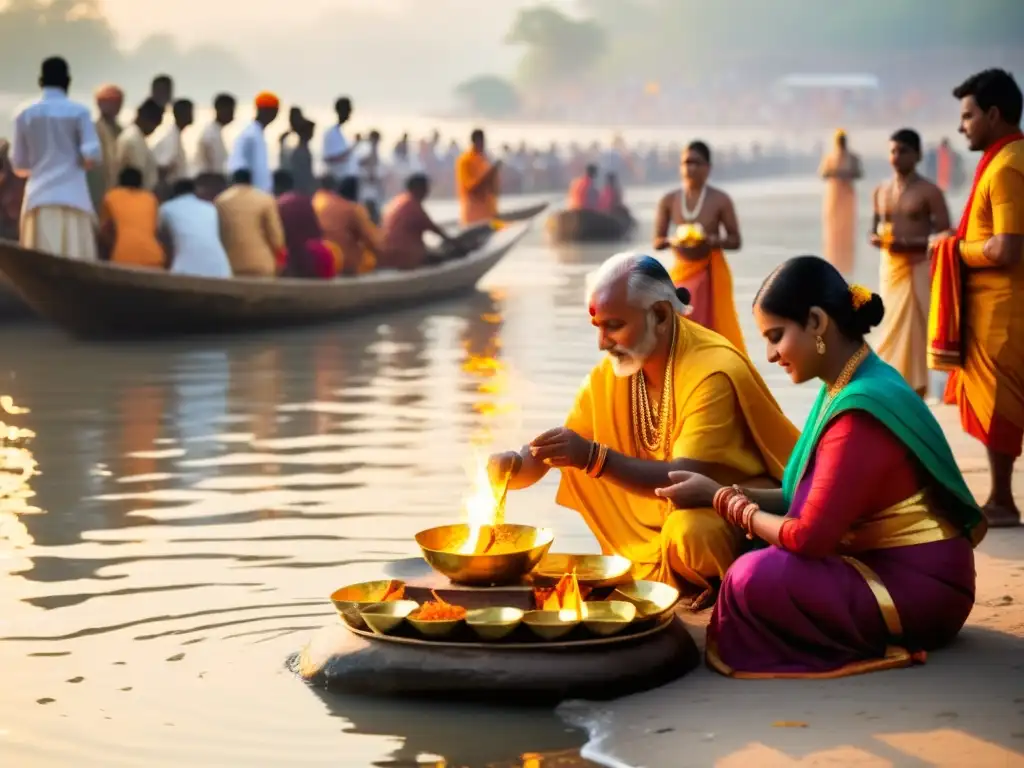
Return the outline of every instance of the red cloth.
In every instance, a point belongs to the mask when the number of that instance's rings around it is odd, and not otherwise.
[[[327,243],[322,240],[308,240],[304,245],[305,250],[312,262],[313,276],[323,279],[331,279],[336,276],[337,268],[335,257]]]
[[[801,506],[795,511],[798,517],[787,519],[780,531],[780,545],[786,550],[812,558],[820,558],[836,554],[839,543],[855,521],[865,515],[883,510],[912,496],[924,487],[916,463],[905,447],[881,422],[863,411],[850,411],[841,415],[827,427],[817,446],[811,468],[811,487]]]
[[[616,213],[621,206],[621,198],[616,188],[606,182],[599,193],[597,206],[599,211],[610,213]]]
[[[312,241],[319,241],[323,236],[310,196],[295,191],[282,194],[277,201],[279,213],[284,231],[286,246],[288,253],[288,263],[285,270],[286,276],[309,278],[322,276],[318,270],[317,257],[305,246]]]

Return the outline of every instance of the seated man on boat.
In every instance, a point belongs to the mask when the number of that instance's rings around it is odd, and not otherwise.
[[[204,277],[227,278],[232,276],[231,264],[221,240],[218,213],[214,204],[197,196],[195,182],[187,178],[176,181],[171,190],[171,198],[159,207],[159,235],[168,256],[169,272],[177,274],[185,274]]]
[[[336,274],[355,275],[370,273],[375,268],[382,254],[382,245],[379,232],[363,206],[358,203],[359,182],[357,177],[347,176],[337,183],[330,177],[325,178],[321,188],[313,197],[313,204],[325,240],[337,246],[341,253],[341,262]]]
[[[834,265],[811,255],[789,260],[765,281],[755,299],[754,316],[767,344],[768,360],[783,367],[795,384],[821,379],[820,391],[787,466],[781,490],[730,486],[691,470],[670,475],[672,485],[657,492],[680,507],[712,505],[734,530],[769,545],[740,557],[726,575],[707,633],[707,661],[717,672],[739,678],[831,678],[924,662],[925,654],[952,641],[967,620],[975,601],[975,561],[973,549],[985,535],[987,524],[934,415],[903,377],[868,348],[864,336],[884,318],[882,298],[862,286],[849,286]]]
[[[674,287],[666,269],[650,255],[626,253],[613,256],[598,269],[588,287],[589,314],[606,357],[589,373],[563,426],[544,432],[518,452],[499,454],[491,458],[490,471],[500,487],[508,476],[510,490],[533,486],[552,466],[563,471],[556,501],[581,513],[605,553],[616,553],[633,561],[635,578],[659,580],[698,594],[693,606],[707,605],[729,566],[742,551],[743,535],[718,517],[709,503],[674,510],[654,490],[665,485],[674,470],[700,471],[726,484],[741,482],[760,487],[778,487],[786,462],[798,436],[749,360],[723,337],[688,320],[688,291]]]
[[[159,203],[154,193],[142,188],[143,180],[142,174],[137,168],[128,167],[121,169],[117,186],[107,192],[102,203],[99,216],[99,241],[101,257],[116,264],[161,269],[166,265],[166,255],[158,237],[158,217]]]
[[[622,190],[616,173],[608,172],[597,199],[597,210],[603,213],[630,221],[633,219],[624,203]]]
[[[405,192],[393,199],[385,210],[383,221],[383,247],[384,257],[379,264],[379,268],[404,269],[414,269],[422,266],[427,262],[428,250],[422,238],[427,231],[437,235],[447,244],[452,240],[432,219],[425,209],[423,204],[430,192],[430,180],[424,173],[415,173],[407,179]]]
[[[278,194],[277,203],[283,227],[288,256],[283,275],[290,277],[331,279],[338,273],[334,253],[325,241],[311,196],[295,189],[294,177],[290,171],[278,170],[274,175],[273,182]]]
[[[598,210],[599,192],[597,184],[598,167],[594,164],[587,164],[584,173],[571,182],[566,203],[567,210]]]
[[[471,135],[471,146],[456,159],[454,168],[456,192],[460,202],[460,220],[463,226],[490,222],[498,217],[499,174],[503,163],[500,159],[492,163],[487,157],[485,135],[481,129],[475,129]]]
[[[287,259],[283,228],[275,199],[268,193],[252,185],[252,173],[247,169],[237,169],[232,176],[232,185],[216,198],[215,205],[218,213],[221,237],[235,276],[275,277]]]

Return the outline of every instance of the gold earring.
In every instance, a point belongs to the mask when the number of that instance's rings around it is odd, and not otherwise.
[[[821,335],[817,335],[815,340],[816,346],[816,350],[819,355],[824,355],[826,351],[826,345],[824,340]]]

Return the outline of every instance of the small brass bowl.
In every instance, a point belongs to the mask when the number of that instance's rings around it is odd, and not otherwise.
[[[598,636],[605,637],[617,634],[630,625],[636,615],[636,607],[631,603],[623,601],[595,601],[583,603],[583,623],[587,630]]]
[[[456,583],[471,585],[497,585],[517,583],[536,566],[553,543],[553,532],[549,529],[523,525],[505,524],[474,529],[466,523],[438,527],[422,531],[415,537],[429,565]],[[475,530],[481,531],[478,540],[467,547],[470,535]],[[477,554],[478,550],[487,548],[485,552]]]
[[[671,614],[680,598],[679,590],[667,584],[653,581],[640,580],[633,583],[617,587],[610,597],[612,601],[623,600],[632,604],[636,607],[638,617],[642,619],[654,618],[659,620]]]
[[[342,620],[351,627],[365,631],[368,628],[359,613],[361,609],[370,605],[382,602],[385,595],[396,592],[404,588],[405,582],[395,579],[359,583],[340,588],[331,594],[330,598]]]
[[[494,641],[505,638],[515,630],[522,622],[525,614],[522,610],[510,607],[491,607],[469,611],[465,619],[466,623],[478,637],[485,640]]]
[[[567,635],[581,623],[576,611],[571,609],[557,610],[538,610],[526,612],[522,620],[525,625],[536,635],[542,639],[551,641],[559,639]]]
[[[463,623],[464,619],[427,620],[417,619],[411,616],[407,617],[408,623],[419,633],[425,637],[435,639],[439,639],[446,638],[453,634]]]
[[[419,607],[417,602],[409,600],[394,601],[374,604],[365,607],[360,610],[360,615],[370,629],[377,634],[389,634],[393,632],[407,619],[408,615]]]
[[[575,571],[578,583],[582,586],[597,588],[615,585],[626,581],[633,564],[627,558],[616,555],[598,555],[550,553],[543,557],[532,573],[535,580],[556,582],[565,574]]]

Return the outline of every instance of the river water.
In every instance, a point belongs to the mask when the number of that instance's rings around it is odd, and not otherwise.
[[[539,226],[467,299],[309,330],[141,343],[81,343],[41,323],[0,325],[0,438],[0,591],[0,764],[15,766],[457,766],[583,766],[574,757],[587,737],[547,710],[526,712],[355,699],[312,690],[285,670],[284,661],[320,627],[336,620],[327,595],[341,585],[378,577],[388,562],[418,554],[412,536],[421,529],[458,520],[473,458],[493,446],[517,446],[546,428],[560,424],[581,379],[599,356],[583,303],[583,276],[612,251],[607,247],[552,249]],[[814,389],[793,387],[780,369],[767,367],[747,309],[760,280],[787,255],[818,250],[820,186],[816,180],[800,179],[733,187],[747,246],[731,257],[740,316],[756,363],[791,417],[801,424]],[[579,517],[553,504],[554,477],[509,498],[509,520],[554,527],[558,549],[597,551]],[[631,199],[647,239],[656,194],[638,191]],[[876,263],[865,247],[857,278],[875,285]]]

